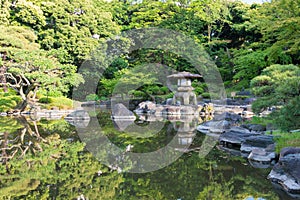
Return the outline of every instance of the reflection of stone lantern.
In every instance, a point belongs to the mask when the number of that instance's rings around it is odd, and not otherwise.
[[[177,131],[178,145],[177,149],[183,151],[187,151],[189,146],[191,145],[195,136],[196,135],[194,131],[196,130],[197,126],[197,118],[195,117],[188,117],[186,118],[181,118],[179,121],[178,119],[173,121],[172,122],[175,130]]]
[[[188,72],[181,72],[179,73],[168,76],[168,78],[172,78],[177,79],[177,83],[178,87],[177,92],[174,94],[173,99],[173,104],[176,104],[177,99],[179,99],[182,105],[197,105],[197,99],[195,93],[193,92],[194,88],[191,85],[191,79],[203,77],[200,75],[196,74],[192,74]]]

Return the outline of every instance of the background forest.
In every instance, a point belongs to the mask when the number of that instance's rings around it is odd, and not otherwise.
[[[277,112],[278,124],[284,129],[299,129],[299,118],[300,112],[299,103],[300,85],[299,76],[300,72],[299,68],[300,54],[299,48],[300,14],[300,0],[274,0],[261,4],[248,5],[239,1],[219,0],[167,1],[124,1],[78,0],[67,1],[57,0],[48,1],[36,0],[1,0],[0,21],[0,78],[1,88],[0,111],[5,112],[14,109],[24,110],[28,103],[38,101],[47,105],[63,108],[70,108],[73,104],[67,97],[71,97],[71,89],[84,82],[82,76],[76,73],[79,67],[90,58],[91,52],[97,48],[99,44],[107,39],[127,30],[152,27],[156,27],[175,30],[192,38],[206,50],[218,67],[225,85],[228,95],[233,91],[248,90],[257,97],[261,97],[253,103],[253,110],[258,113],[272,106],[284,107]],[[110,97],[115,86],[122,75],[130,74],[130,69],[143,63],[157,63],[166,65],[176,70],[193,72],[194,67],[182,58],[177,55],[159,50],[148,50],[142,49],[115,59],[106,69],[99,81],[97,94],[88,94],[85,100],[104,100]],[[152,95],[158,95],[165,99],[171,97],[172,93],[168,88],[157,85],[154,80],[149,80],[147,86],[130,94],[138,98],[148,98]],[[209,94],[205,84],[194,82],[194,86],[198,95],[208,98],[213,94]],[[147,79],[147,74],[141,74],[140,79]]]

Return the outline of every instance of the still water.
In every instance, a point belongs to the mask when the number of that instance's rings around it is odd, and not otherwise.
[[[203,154],[203,143],[208,141],[206,135],[195,131],[186,130],[194,125],[190,120],[188,125],[179,120],[162,120],[157,124],[142,120],[129,123],[112,122],[109,113],[100,113],[87,122],[76,124],[77,128],[64,120],[45,120],[33,121],[29,118],[20,118],[0,117],[0,135],[1,143],[0,162],[0,199],[116,199],[120,200],[135,199],[165,199],[169,200],[220,199],[268,199],[272,200],[281,199],[270,183],[266,178],[271,169],[255,169],[244,159],[219,150],[217,146],[212,146]],[[147,163],[137,163],[130,155],[144,155],[144,153],[157,151],[169,145],[177,152],[168,157],[164,154],[160,160],[159,156],[153,158]],[[147,171],[146,173],[128,173],[134,169],[138,172]],[[159,127],[159,131],[153,132],[153,127]],[[93,123],[97,124],[101,128],[95,129]],[[181,129],[185,129],[185,134],[179,134]],[[144,130],[142,136],[140,130]],[[164,164],[166,160],[171,162]],[[131,128],[130,133],[126,131]]]

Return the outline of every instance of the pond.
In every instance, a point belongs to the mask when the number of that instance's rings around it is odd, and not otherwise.
[[[162,120],[156,123],[150,121],[140,120],[121,124],[114,122],[110,119],[110,113],[102,112],[93,114],[88,124],[75,127],[64,120],[45,120],[33,121],[29,118],[21,117],[0,117],[0,135],[1,143],[0,162],[0,199],[125,199],[179,199],[183,200],[204,199],[282,199],[279,193],[273,189],[271,182],[266,178],[271,169],[256,169],[251,166],[246,159],[228,154],[222,151],[213,143],[207,152],[203,153],[203,145],[209,138],[204,134],[193,131],[186,131],[185,135],[180,132],[181,128],[193,128],[193,120],[183,126],[181,120]],[[150,152],[158,152],[146,161],[140,158]],[[159,151],[169,145],[171,151]],[[93,123],[100,127],[95,129]]]

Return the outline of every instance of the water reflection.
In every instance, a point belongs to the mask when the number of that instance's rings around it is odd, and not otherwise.
[[[142,174],[120,173],[102,164],[88,152],[84,150],[84,144],[80,142],[74,127],[63,120],[48,121],[44,120],[34,122],[23,118],[0,118],[1,159],[3,163],[0,167],[0,199],[74,199],[83,198],[88,199],[182,199],[244,199],[250,196],[274,200],[279,198],[273,190],[270,182],[265,178],[270,171],[266,169],[253,169],[244,159],[227,154],[214,148],[204,157],[199,158],[199,148],[207,138],[202,134],[192,131],[198,121],[175,119],[165,119],[160,122],[164,125],[162,130],[154,135],[150,130],[145,132],[149,137],[139,138],[125,134],[125,131],[116,131],[113,123],[110,119],[110,113],[100,113],[95,117],[91,117],[90,123],[101,124],[101,134],[96,130],[90,130],[85,134],[90,141],[102,141],[104,136],[124,152],[129,144],[134,145],[130,153],[137,153],[150,152],[161,148],[172,141],[174,141],[173,147],[184,147],[185,153],[173,163],[159,170]],[[100,144],[97,149],[105,148],[107,152],[98,150],[98,153],[103,153],[107,156],[113,155],[112,149],[108,149]],[[143,125],[150,122],[139,119],[135,124]],[[16,148],[19,151],[12,156]],[[132,163],[131,167],[138,163]],[[112,161],[116,158],[112,156]]]

